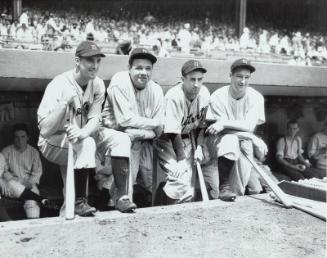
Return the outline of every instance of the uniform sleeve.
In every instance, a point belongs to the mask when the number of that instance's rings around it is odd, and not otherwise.
[[[206,120],[210,121],[229,120],[227,115],[226,110],[222,101],[223,100],[220,100],[219,96],[215,95],[211,95],[206,116]]]
[[[63,130],[66,123],[67,101],[71,96],[74,92],[68,87],[63,88],[63,83],[65,83],[60,80],[54,79],[47,87],[37,112],[38,121],[38,125],[40,130],[40,134],[44,137],[47,137],[59,130]]]
[[[112,114],[111,114],[109,110],[110,110],[109,105],[109,98],[107,95],[107,99],[106,97],[104,107],[102,113],[102,125],[108,128],[117,129],[117,125],[115,121],[115,119]]]
[[[132,107],[131,102],[128,97],[117,85],[108,88],[108,98],[111,103],[113,107],[115,119],[118,125],[122,127],[129,127],[141,129],[152,129],[157,128],[158,122],[153,119],[144,117],[137,115],[131,110],[136,107]]]
[[[9,171],[9,149],[7,147],[2,150],[2,154],[5,160],[6,165],[5,169],[6,168],[3,174],[4,179],[8,181],[15,177],[11,171]]]
[[[258,94],[256,97],[251,100],[251,105],[246,115],[246,120],[249,126],[249,127],[254,128],[258,125],[265,123],[265,117],[264,100],[263,96]]]
[[[101,120],[101,118],[102,106],[105,99],[105,86],[103,80],[99,79],[99,84],[96,86],[98,86],[95,91],[94,94],[94,100],[89,111],[88,116],[88,120],[95,118],[99,119],[99,123]]]
[[[30,176],[28,180],[32,185],[39,184],[40,178],[42,174],[42,165],[39,153],[34,149],[32,149],[33,153],[32,158],[33,156],[33,160],[31,172]]]
[[[180,100],[180,102],[175,99],[174,99],[168,94],[167,96],[166,94],[165,105],[164,128],[164,133],[166,133],[181,134],[182,128],[182,121],[184,113],[184,109],[183,104]]]
[[[60,82],[55,79],[51,82],[50,82],[45,91],[37,112],[38,118],[38,122],[39,122],[43,119],[49,114],[55,110],[57,105],[61,98]],[[55,86],[57,85],[58,87]]]
[[[285,143],[283,136],[282,138],[279,138],[278,142],[277,140],[276,153],[276,157],[284,158],[282,157],[284,157]]]
[[[164,97],[163,92],[160,86],[159,87],[157,91],[156,89],[155,105],[151,118],[157,119],[161,121],[163,121],[164,113]]]

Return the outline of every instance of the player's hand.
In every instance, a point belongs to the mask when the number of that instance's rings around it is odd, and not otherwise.
[[[0,179],[0,185],[1,195],[6,196],[8,197],[11,194],[9,189],[6,184],[4,180]]]
[[[132,142],[135,141],[140,140],[144,138],[144,134],[142,130],[129,128],[124,131],[126,133],[127,133],[130,138],[130,139]]]
[[[312,165],[309,160],[305,160],[305,164],[303,164],[307,167],[311,167]]]
[[[211,125],[206,129],[206,133],[212,134],[215,135],[219,134],[224,128],[224,126],[219,122],[215,122],[215,123]]]
[[[31,190],[33,187],[33,186],[28,180],[24,179],[20,179],[20,181],[19,179],[20,183],[24,185],[27,189]]]
[[[81,103],[77,94],[73,89],[69,88],[68,87],[65,91],[63,96],[62,97],[62,101],[63,101],[74,108],[76,110],[80,108],[81,108]]]
[[[181,176],[188,171],[188,167],[186,159],[184,159],[177,162],[177,177],[180,177]]]
[[[154,131],[156,135],[156,138],[160,137],[163,132],[163,126],[159,126],[155,128]]]
[[[203,151],[201,146],[200,145],[198,146],[197,147],[194,153],[194,160],[199,162],[201,163],[203,161],[204,157]]]
[[[178,162],[174,161],[176,160],[170,159],[172,160],[169,160],[165,163],[161,163],[160,165],[167,171],[168,175],[168,179],[172,181],[176,181],[179,178],[186,172],[187,172],[187,165],[186,160],[182,160]]]
[[[84,130],[80,128],[76,125],[72,124],[73,125],[67,125],[66,128],[67,138],[68,136],[69,141],[73,142],[73,143],[79,140],[81,140],[87,137],[87,136],[84,131]]]
[[[295,165],[297,170],[302,171],[304,171],[306,168],[306,166],[301,164],[296,164],[298,165]]]

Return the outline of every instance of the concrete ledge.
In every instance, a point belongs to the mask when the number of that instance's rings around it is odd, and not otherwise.
[[[66,221],[62,218],[53,218],[38,220],[0,223],[0,242],[2,253],[9,257],[174,257],[316,257],[325,257],[326,235],[325,222],[294,209],[285,209],[271,202],[266,194],[252,197],[239,197],[235,203],[227,203],[219,201],[202,202],[171,206],[140,209],[134,214],[123,214],[116,212],[99,212],[95,218],[77,218],[71,221]]]

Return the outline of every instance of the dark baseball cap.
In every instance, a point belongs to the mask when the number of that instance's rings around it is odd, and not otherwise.
[[[184,77],[187,74],[196,70],[203,71],[201,72],[206,73],[207,71],[202,65],[199,61],[195,60],[190,60],[186,62],[185,62],[183,66],[182,67],[181,72]]]
[[[243,58],[235,60],[231,66],[231,72],[232,72],[236,69],[242,67],[249,69],[252,74],[255,70],[256,70],[254,66],[251,64],[250,60],[249,60],[245,58]]]
[[[157,59],[150,51],[145,48],[134,48],[130,54],[129,59],[129,64],[131,65],[134,59],[146,59],[150,60],[152,64],[156,63]]]
[[[98,55],[102,57],[106,57],[105,56],[95,42],[86,40],[88,41],[83,41],[77,46],[76,50],[75,55],[79,57],[87,57],[96,56]]]

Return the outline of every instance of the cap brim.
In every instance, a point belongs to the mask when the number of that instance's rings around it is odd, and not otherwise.
[[[106,57],[106,55],[99,51],[93,51],[95,52],[84,53],[86,54],[79,55],[77,56],[84,57],[90,57],[95,56]]]
[[[249,69],[252,74],[256,69],[254,69],[256,68],[251,65],[249,65],[243,64],[245,65],[240,65],[233,67],[231,71],[232,71],[232,72],[238,68],[245,68]]]
[[[195,68],[185,71],[184,71],[183,75],[182,73],[183,76],[195,71],[200,71],[204,73],[208,72],[207,71],[205,68],[201,67],[193,67]]]
[[[150,60],[152,64],[156,63],[157,62],[157,58],[153,55],[150,53],[135,53],[137,54],[132,54],[130,57],[130,61],[134,60],[135,59],[146,59]]]

